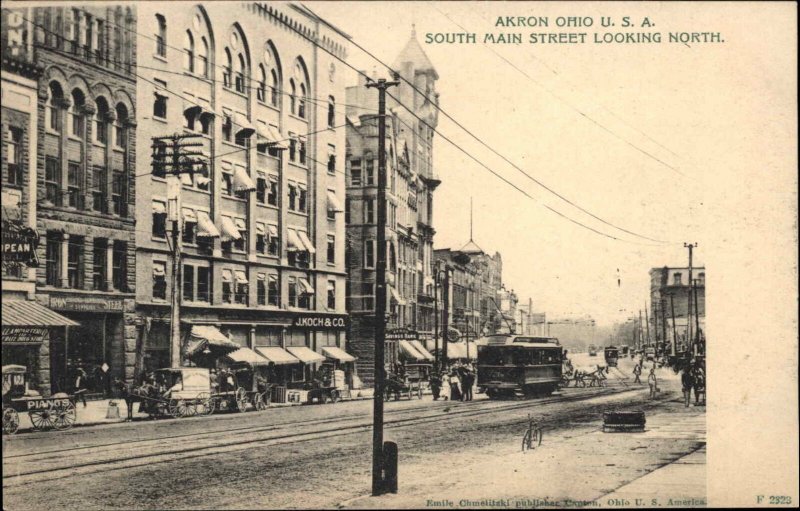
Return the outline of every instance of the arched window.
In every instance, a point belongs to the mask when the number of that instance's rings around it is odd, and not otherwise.
[[[209,61],[208,58],[209,48],[208,43],[205,37],[201,37],[201,45],[200,43],[198,58],[199,56],[199,69],[198,71],[201,76],[208,78]]]
[[[190,31],[187,30],[185,35],[184,44],[184,49],[185,53],[184,58],[184,69],[192,73],[194,72],[194,60],[195,48],[194,39]]]
[[[246,67],[245,60],[242,54],[238,54],[238,65],[237,69],[236,78],[235,88],[237,92],[245,93],[245,69]]]
[[[266,100],[266,96],[267,78],[266,71],[262,63],[259,66],[259,80],[257,92],[257,99],[262,102]]]
[[[226,87],[232,87],[232,56],[229,49],[225,47],[225,65],[223,69],[223,85]]]
[[[114,138],[116,146],[123,149],[127,147],[127,133],[128,111],[124,104],[119,103],[116,108],[116,118],[114,122]]]
[[[289,83],[290,87],[290,97],[289,95],[290,102],[290,114],[296,114],[296,89],[295,84],[293,79],[290,79]]]
[[[306,114],[305,108],[306,106],[306,89],[305,84],[300,83],[300,95],[298,105],[298,116],[301,118],[305,118]]]
[[[166,57],[166,47],[167,27],[166,20],[164,16],[160,14],[156,14],[157,25],[156,42],[156,54],[162,57]]]
[[[94,121],[95,121],[94,132],[95,141],[102,144],[106,144],[108,137],[108,126],[109,108],[105,99],[101,97],[96,100],[96,109]]]
[[[328,117],[327,123],[329,128],[333,128],[335,125],[335,99],[333,96],[329,96],[328,101]]]
[[[272,106],[279,107],[279,83],[277,74],[275,70],[271,70],[270,85],[271,96],[270,101]]]
[[[75,89],[72,94],[72,103],[69,108],[68,111],[71,127],[70,134],[76,137],[83,138],[84,134],[84,120],[83,116],[84,96],[80,90]]]
[[[60,102],[63,98],[63,93],[60,87],[56,82],[52,82],[48,89],[48,97],[45,106],[45,124],[49,130],[56,133],[60,133],[61,129],[61,125]]]

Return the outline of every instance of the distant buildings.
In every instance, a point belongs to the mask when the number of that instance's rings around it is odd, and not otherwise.
[[[705,321],[705,267],[692,267],[692,280],[694,280],[694,289],[689,279],[689,267],[663,267],[650,269],[651,289],[651,307],[648,320],[651,328],[651,338],[660,347],[668,349],[673,340],[677,342],[676,350],[681,351],[691,344],[696,337],[698,323],[704,337]]]

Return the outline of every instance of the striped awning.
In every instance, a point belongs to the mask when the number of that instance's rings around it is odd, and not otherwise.
[[[247,191],[247,192],[256,190],[256,185],[247,173],[244,167],[236,166],[234,172],[234,190],[238,192],[242,192]]]
[[[399,344],[400,348],[404,355],[418,361],[423,361],[427,360],[423,354],[416,350],[414,346],[410,342],[406,340],[400,340],[398,344]]]
[[[421,341],[417,340],[411,340],[410,343],[414,348],[428,360],[435,360],[435,357],[422,345]]]
[[[227,358],[234,362],[246,363],[253,366],[268,365],[271,361],[254,351],[246,347],[242,347],[226,355]]]
[[[4,300],[2,303],[2,326],[4,330],[8,327],[46,327],[79,326],[78,323],[59,314],[44,306],[32,301],[22,300]]]
[[[220,237],[220,233],[207,213],[203,211],[197,211],[198,225],[199,228],[197,233],[197,237],[213,238]]]

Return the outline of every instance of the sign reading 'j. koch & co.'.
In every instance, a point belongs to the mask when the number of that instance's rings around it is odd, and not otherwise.
[[[347,328],[347,315],[304,315],[294,318],[292,325],[295,328],[300,328],[324,330],[326,329],[339,330]]]

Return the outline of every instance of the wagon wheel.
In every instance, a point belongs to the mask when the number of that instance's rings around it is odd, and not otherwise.
[[[243,388],[239,387],[236,391],[235,396],[235,400],[237,408],[239,412],[243,412],[247,410],[248,400],[247,396],[247,392]]]
[[[49,428],[53,426],[52,415],[50,411],[46,409],[42,410],[29,411],[29,416],[34,429],[39,430],[43,430]]]
[[[53,424],[56,429],[62,430],[71,428],[76,421],[77,415],[75,407],[73,403],[69,402],[65,405],[56,407],[56,408],[53,414]]]
[[[194,408],[197,415],[209,415],[213,413],[214,405],[211,397],[209,393],[203,392],[198,394],[195,400],[195,404]]]
[[[262,411],[267,409],[268,405],[265,401],[264,399],[264,395],[262,394],[257,394],[254,401],[254,406],[257,412],[258,411]]]
[[[170,399],[168,407],[168,413],[173,417],[179,418],[187,416],[190,412],[189,407],[185,400]]]
[[[2,432],[5,434],[14,434],[18,430],[19,426],[19,416],[17,411],[12,408],[4,408],[2,414]]]
[[[412,391],[411,387],[409,387],[406,393],[409,400],[413,399],[412,398]],[[399,399],[399,394],[398,396],[398,401]]]
[[[417,396],[421,401],[422,397],[422,389],[421,384],[417,389]]]
[[[330,393],[331,403],[336,403],[341,400],[341,396],[339,391],[335,389],[333,389]]]

